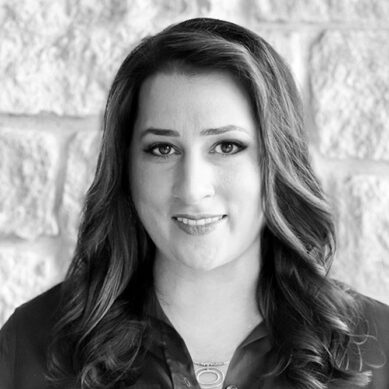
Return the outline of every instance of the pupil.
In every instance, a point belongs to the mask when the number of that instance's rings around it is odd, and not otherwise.
[[[233,145],[231,143],[227,143],[222,145],[222,150],[224,153],[228,153],[232,151]]]
[[[166,145],[162,145],[164,146],[159,146],[159,150],[161,154],[165,154],[163,155],[169,154],[170,150],[170,146]]]

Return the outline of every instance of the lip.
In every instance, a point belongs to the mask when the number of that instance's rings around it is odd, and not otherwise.
[[[175,215],[172,219],[181,230],[190,235],[204,235],[209,233],[215,230],[218,226],[221,223],[225,220],[227,216],[222,214],[217,215],[213,214],[191,215],[183,214]],[[197,220],[204,219],[215,218],[218,217],[221,219],[205,224],[199,225],[194,225],[186,224],[181,221],[177,220],[177,218],[185,218],[191,220]]]
[[[186,214],[177,214],[173,216],[173,219],[182,218],[190,219],[193,220],[197,220],[209,218],[221,217],[225,217],[227,215],[221,214],[200,214],[196,215]]]

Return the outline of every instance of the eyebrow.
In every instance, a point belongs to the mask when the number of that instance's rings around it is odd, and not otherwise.
[[[233,125],[227,125],[221,127],[204,129],[200,131],[200,135],[204,136],[205,135],[217,135],[233,131],[238,131],[247,133],[247,131],[241,127]],[[145,137],[146,135],[151,134],[162,136],[168,136],[179,137],[180,135],[178,131],[173,130],[169,129],[165,129],[150,127],[141,133],[141,138]]]

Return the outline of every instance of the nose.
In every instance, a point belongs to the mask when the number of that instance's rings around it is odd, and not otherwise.
[[[191,155],[187,154],[181,159],[177,165],[177,169],[175,173],[175,177],[173,189],[173,197],[177,198],[183,203],[187,205],[193,205],[198,203],[205,198],[211,197],[215,194],[213,178],[213,170],[211,165],[202,156],[193,154]]]

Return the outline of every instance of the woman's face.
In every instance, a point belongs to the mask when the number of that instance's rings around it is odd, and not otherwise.
[[[159,73],[147,79],[141,87],[138,112],[130,152],[130,180],[132,198],[142,223],[156,246],[158,258],[173,261],[198,270],[211,270],[247,256],[254,255],[259,258],[259,232],[262,222],[262,210],[260,204],[260,172],[258,160],[258,146],[256,124],[248,97],[242,88],[227,72],[211,72],[192,75],[174,73],[168,74]]]

